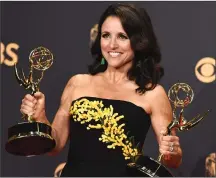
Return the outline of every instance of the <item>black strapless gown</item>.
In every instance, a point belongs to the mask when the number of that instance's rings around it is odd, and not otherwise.
[[[95,177],[99,176],[106,177],[123,176],[127,177],[126,165],[129,161],[124,159],[121,148],[117,147],[114,149],[108,149],[106,143],[99,141],[102,131],[101,129],[95,129],[87,130],[85,124],[80,124],[79,122],[75,122],[71,116],[70,127],[70,140],[69,151],[68,155],[67,162],[62,172],[61,176],[66,177],[80,176],[85,177]],[[72,102],[72,106],[75,101],[85,98],[91,101],[102,101],[105,107],[113,106],[115,113],[119,113],[119,115],[124,115],[124,118],[120,120],[126,124],[124,128],[125,132],[130,131],[129,135],[134,136],[136,143],[140,142],[140,148],[141,150],[147,133],[151,124],[149,115],[145,111],[144,109],[136,105],[131,102],[119,100],[98,98],[96,97],[82,97]]]

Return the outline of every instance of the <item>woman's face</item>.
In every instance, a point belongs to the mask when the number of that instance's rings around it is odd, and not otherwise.
[[[122,26],[121,22],[119,18],[114,16],[111,16],[106,19],[102,25],[101,30],[101,48],[102,54],[106,60],[109,66],[111,66],[117,68],[121,67],[126,64],[132,62],[132,61],[134,57],[134,53],[131,47],[130,41],[127,35]]]

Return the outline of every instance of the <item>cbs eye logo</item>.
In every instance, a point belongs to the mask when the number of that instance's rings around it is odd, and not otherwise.
[[[198,79],[202,82],[206,83],[210,83],[214,81],[215,81],[216,77],[216,70],[215,68],[216,64],[216,60],[214,58],[206,57],[207,58],[202,58],[201,61],[200,59],[196,65],[195,70],[195,74]]]

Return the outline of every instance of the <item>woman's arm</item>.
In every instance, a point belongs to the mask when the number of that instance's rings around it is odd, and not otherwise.
[[[164,136],[167,127],[172,120],[173,119],[172,114],[172,109],[168,98],[162,86],[158,85],[153,91],[149,92],[149,99],[151,111],[151,120],[153,129],[156,135],[159,146],[159,151],[164,155],[162,158],[162,163],[167,166],[170,167],[177,167],[181,164],[182,156],[182,152],[179,141],[179,137],[177,137],[175,132],[173,129],[170,136]],[[171,149],[170,151],[170,147],[173,143],[173,150]]]
[[[77,76],[73,76],[68,82],[64,90],[62,95],[61,100],[60,106],[54,118],[52,125],[52,136],[55,140],[56,141],[56,145],[54,149],[52,151],[47,154],[51,156],[58,154],[64,147],[68,139],[70,130],[70,118],[69,111],[73,98],[73,92],[75,89],[75,83],[77,79]]]
[[[31,115],[33,119],[39,122],[45,123],[52,126],[52,136],[55,140],[56,141],[56,145],[54,149],[49,153],[47,154],[52,155],[54,155],[61,151],[62,149],[65,145],[68,139],[69,133],[69,109],[71,105],[72,100],[75,89],[76,76],[73,76],[68,82],[63,92],[61,99],[61,103],[59,108],[55,116],[53,123],[51,124],[48,120],[46,116],[45,101],[45,96],[44,94],[40,92],[36,92],[33,96],[29,94],[25,95],[24,100],[23,98],[22,103],[20,111],[25,114],[30,115]]]

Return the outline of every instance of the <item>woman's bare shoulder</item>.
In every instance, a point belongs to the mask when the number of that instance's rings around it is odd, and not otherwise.
[[[79,97],[83,91],[84,85],[86,89],[86,86],[91,78],[91,75],[85,74],[77,74],[73,76],[72,76],[67,83],[67,84],[63,92],[62,99],[63,102],[66,101],[69,103],[71,103],[71,101],[75,98]]]
[[[166,96],[166,92],[163,86],[158,84],[157,84],[155,88],[149,91],[147,91],[148,96],[152,98],[152,97],[157,98],[159,96]]]
[[[157,85],[154,89],[147,91],[146,92],[143,96],[148,102],[151,106],[156,104],[157,106],[157,103],[163,104],[164,103],[168,103],[167,100],[168,102],[168,97],[166,92],[163,86],[158,84]]]
[[[86,85],[91,81],[92,77],[90,74],[77,74],[73,76],[69,79],[68,83],[70,86],[77,87],[81,86]]]

